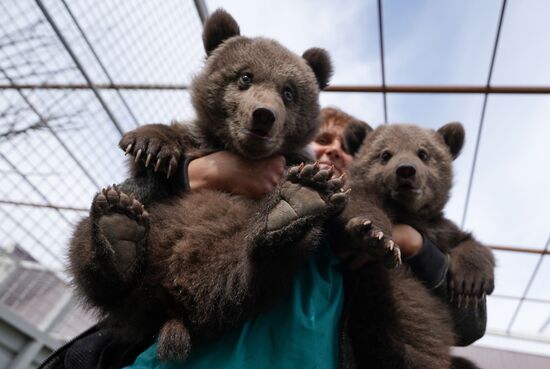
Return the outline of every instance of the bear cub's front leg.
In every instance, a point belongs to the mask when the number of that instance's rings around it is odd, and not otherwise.
[[[365,253],[376,260],[381,261],[387,268],[394,268],[401,264],[401,253],[399,248],[392,239],[389,228],[380,226],[378,222],[371,220],[378,218],[374,216],[363,215],[351,218],[344,226],[344,231],[347,241],[347,246],[352,253]]]
[[[132,196],[124,193],[116,185],[102,190],[93,200],[91,211],[91,228],[92,244],[99,259],[103,273],[111,275],[114,281],[129,282],[133,280],[143,260],[144,250],[148,227],[148,214],[141,203]]]

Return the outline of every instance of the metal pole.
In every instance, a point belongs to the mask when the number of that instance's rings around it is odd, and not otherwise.
[[[197,10],[199,16],[201,20],[202,24],[204,24],[209,14],[206,4],[204,1],[205,0],[194,0],[194,3]]]
[[[481,139],[483,128],[487,104],[489,94],[485,92],[482,108],[480,120],[474,153],[473,161],[471,169],[463,213],[461,224],[461,227],[464,227],[469,206],[472,187],[473,187],[473,183]],[[496,34],[487,80],[486,87],[489,89],[495,62],[497,50],[501,33],[503,20],[506,8],[506,0],[503,0],[500,13],[499,21]]]
[[[101,60],[98,55],[95,49],[92,45],[73,13],[65,0],[61,0],[70,17],[79,31],[83,39],[98,63],[107,78],[112,85],[114,82],[109,73],[106,67]],[[117,94],[121,100],[126,109],[134,121],[135,125],[139,127],[139,122],[123,96],[118,89]]]
[[[380,57],[381,63],[381,73],[383,93],[383,101],[384,119],[384,123],[387,124],[388,122],[387,96],[385,91],[386,87],[385,70],[384,47],[383,30],[383,24],[382,5],[381,0],[378,0],[377,5],[378,10],[379,38]]]
[[[417,94],[525,94],[550,94],[550,86],[495,86],[451,85],[388,85],[384,86],[378,85],[332,85],[327,87],[324,91],[331,92],[354,93],[394,93]],[[164,90],[173,91],[188,90],[190,86],[183,84],[150,84],[128,83],[112,83],[106,84],[99,83],[90,85],[97,90]],[[15,89],[24,90],[87,90],[91,88],[89,84],[69,83],[44,83],[40,84],[24,83],[14,83],[12,84],[0,83],[0,90],[11,90]]]
[[[118,131],[122,135],[124,131],[122,127],[110,109],[97,90],[93,87],[93,83],[91,79],[86,72],[83,66],[78,59],[75,54],[68,42],[64,37],[57,25],[44,5],[41,0],[35,0],[38,6],[56,34],[82,75],[89,85],[89,89],[90,88],[109,117]]]

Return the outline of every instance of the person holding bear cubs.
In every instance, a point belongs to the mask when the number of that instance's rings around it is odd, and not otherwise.
[[[447,342],[429,342],[435,337],[441,338],[446,336],[437,329],[452,331],[447,322],[441,322],[440,312],[445,308],[436,303],[426,304],[429,297],[410,280],[398,279],[401,286],[387,284],[397,291],[401,288],[416,290],[415,298],[401,292],[397,294],[404,304],[401,308],[406,320],[397,319],[393,322],[402,324],[398,339],[383,333],[391,327],[386,318],[380,321],[369,319],[362,320],[356,309],[381,317],[385,315],[392,316],[395,302],[383,298],[388,297],[370,289],[370,297],[382,307],[382,311],[374,312],[368,302],[356,297],[353,306],[348,313],[340,312],[351,321],[331,318],[339,322],[342,335],[339,342],[340,367],[349,367],[353,363],[362,369],[369,362],[378,367],[398,368],[419,367],[446,367],[444,357],[449,354],[444,351],[451,343],[452,337],[447,337]],[[306,350],[295,343],[285,348],[286,339],[296,339],[295,335],[288,336],[290,330],[301,324],[292,319],[300,315],[289,300],[245,323],[244,327],[228,333],[221,339],[200,347],[185,363],[160,363],[156,357],[155,345],[139,356],[133,367],[231,367],[231,363],[239,366],[246,365],[239,361],[245,357],[256,366],[268,367],[267,360],[275,367],[304,367],[321,364],[334,368],[335,351],[313,353],[314,360],[307,360]],[[454,303],[447,302],[450,306],[455,323],[458,344],[467,344],[483,335],[485,320],[485,305],[484,298],[473,301],[481,295],[481,291],[472,291],[472,295],[461,296],[453,289],[447,290],[447,278],[448,260],[430,240],[408,225],[393,226],[393,240],[401,244],[406,263],[424,283],[442,298],[454,298]],[[323,168],[334,167],[334,172],[338,174],[346,172],[353,159],[352,153],[360,147],[367,125],[336,109],[326,108],[322,110],[323,125],[319,134],[311,146],[315,156]],[[231,176],[220,182],[215,176],[223,177],[228,175],[218,170],[206,176],[200,169],[202,161],[224,163],[225,172],[242,171],[251,163],[229,152],[220,152],[193,160],[197,166],[188,172],[191,191],[200,191],[201,186],[213,186],[219,190],[220,184],[230,186]],[[369,279],[387,277],[382,270],[367,266],[380,258],[359,251],[355,254],[342,252],[341,256],[355,272],[349,279],[365,277]],[[390,349],[384,349],[385,345],[395,345],[399,339],[415,343],[408,353],[415,350],[428,356],[419,355],[412,367],[405,363]],[[267,177],[269,181],[278,175],[283,160],[275,158],[266,160],[248,181],[263,182]],[[473,368],[472,364],[454,357],[453,368]],[[285,328],[284,338],[276,336],[277,329],[269,328],[269,333],[262,335],[262,328],[273,326]],[[365,339],[366,331],[385,340],[384,345],[376,345],[377,339]],[[258,196],[257,186],[251,185],[250,197]],[[316,263],[329,263],[328,255],[323,256]],[[311,336],[305,348],[315,348]],[[323,276],[338,274],[335,269],[328,268],[333,271]],[[308,265],[307,272],[315,270],[313,265]],[[297,277],[298,281],[305,277],[301,272]],[[472,301],[458,301],[468,296]],[[439,357],[432,353],[442,349]],[[360,273],[363,266],[368,273]],[[243,178],[232,178],[237,183]],[[299,289],[300,283],[296,283],[294,289]],[[273,341],[264,339],[267,334]],[[431,343],[433,347],[422,347]],[[317,279],[316,284],[324,284]],[[418,310],[419,306],[427,311]],[[316,344],[323,345],[318,339]],[[351,352],[342,350],[347,347]]]
[[[347,163],[333,156],[334,169],[324,162],[290,167],[283,177],[281,159],[270,159],[276,173],[267,180],[275,186],[265,200],[251,201],[220,192],[195,190],[191,172],[201,158],[194,160],[185,149],[193,148],[202,155],[225,148],[252,160],[285,153],[288,163],[305,160],[300,148],[315,136],[318,126],[318,91],[326,85],[332,68],[325,51],[311,48],[300,59],[271,40],[241,38],[236,22],[224,11],[216,11],[205,25],[204,42],[209,57],[204,72],[194,81],[192,97],[199,118],[194,123],[196,131],[182,126],[147,126],[122,138],[124,150],[135,155],[134,178],[122,185],[106,189],[95,197],[90,218],[81,223],[75,234],[71,250],[71,265],[77,285],[89,301],[104,310],[108,319],[48,361],[43,367],[121,367],[153,339],[142,332],[158,332],[158,342],[140,354],[133,368],[202,367],[310,367],[445,368],[451,365],[448,347],[455,341],[444,307],[400,267],[391,272],[380,265],[395,267],[401,262],[400,253],[383,222],[373,223],[344,208],[349,192],[343,190],[343,177],[331,178],[332,173],[344,172]],[[320,227],[341,212],[342,223],[332,220],[328,237],[335,243],[342,236],[349,248],[336,249],[342,258],[351,259],[350,269],[357,270],[352,276],[340,267]],[[466,296],[461,317],[484,308],[484,296],[464,284],[455,290]],[[352,124],[345,144],[349,153],[368,132]],[[188,171],[192,190],[182,193],[182,177]],[[445,285],[445,268],[437,270],[437,288]],[[420,237],[421,255],[429,239]],[[158,170],[173,180],[159,180]],[[282,175],[283,183],[274,185]],[[146,146],[138,141],[146,137]]]
[[[454,325],[455,345],[467,346],[481,337],[485,333],[486,317],[485,294],[493,291],[493,260],[490,251],[481,248],[481,254],[472,253],[472,257],[482,259],[483,272],[477,281],[477,291],[473,288],[466,293],[458,288],[466,287],[467,283],[452,283],[453,276],[448,273],[449,259],[431,240],[427,235],[406,224],[395,224],[392,228],[392,240],[399,245],[405,262],[413,273],[437,296],[448,306]],[[238,188],[237,192],[253,198],[260,197],[272,191],[282,176],[285,161],[283,157],[279,156],[258,160],[247,160],[226,150],[195,159],[188,163],[187,172],[182,178],[186,183],[181,185],[193,191],[208,188],[231,192]],[[321,110],[322,124],[320,132],[309,148],[322,168],[331,168],[335,175],[346,173],[365,136],[364,130],[371,130],[366,124],[336,108],[325,108]],[[401,333],[413,335],[417,341],[423,342],[422,335],[429,338],[434,332],[426,332],[426,324],[414,325],[418,318],[425,320],[431,330],[436,329],[438,325],[436,312],[429,313],[419,312],[420,317],[408,314],[410,332]],[[350,250],[342,250],[338,255],[349,271],[354,273],[380,258],[361,251],[355,253]],[[354,348],[349,352],[340,352],[345,358],[341,367],[347,367],[348,362],[353,362],[361,369],[366,360],[372,360],[372,356],[379,356],[377,360],[387,359],[380,353],[372,353],[360,358],[356,357],[369,350]],[[387,367],[403,368],[414,367],[431,367],[426,363],[416,363],[411,367],[395,358],[386,363]],[[461,358],[451,358],[453,368],[475,368],[474,365]],[[369,328],[363,326],[362,331],[381,329],[368,319]],[[455,268],[463,274],[476,273],[466,267]],[[446,367],[440,361],[435,367]],[[413,285],[408,287],[418,290],[418,286]],[[460,148],[455,146],[454,156]],[[421,298],[426,298],[425,294],[420,293]],[[445,307],[435,305],[439,310]],[[384,301],[390,306],[392,301]],[[381,326],[388,325],[386,320]],[[122,148],[126,147],[123,139]],[[432,237],[439,240],[432,232]],[[444,192],[448,195],[448,187]],[[374,273],[370,278],[377,277]],[[462,235],[467,239],[469,235]]]

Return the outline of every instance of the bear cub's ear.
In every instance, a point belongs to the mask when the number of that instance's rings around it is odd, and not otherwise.
[[[333,71],[332,63],[329,55],[327,51],[321,48],[311,48],[306,50],[302,56],[306,60],[313,71],[315,75],[321,90],[328,86],[329,80],[332,75]]]
[[[442,136],[445,143],[449,148],[450,152],[454,161],[458,157],[464,144],[465,136],[465,131],[461,123],[456,122],[452,122],[445,125],[437,130],[437,133]]]
[[[344,143],[344,147],[347,153],[354,156],[359,150],[368,134],[374,130],[366,122],[358,120],[354,120],[349,123],[346,126],[343,133]]]
[[[205,23],[202,37],[205,50],[208,56],[224,41],[232,37],[240,35],[240,29],[237,23],[231,15],[222,9],[218,9],[208,17]]]

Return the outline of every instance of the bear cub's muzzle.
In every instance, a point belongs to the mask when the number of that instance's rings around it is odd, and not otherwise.
[[[270,136],[276,117],[275,112],[267,107],[259,107],[254,110],[252,114],[252,119],[249,131],[256,138],[265,140],[269,140]]]
[[[421,194],[422,185],[415,164],[404,163],[402,164],[398,164],[393,172],[393,189],[392,194],[395,199],[408,199],[413,198]]]

